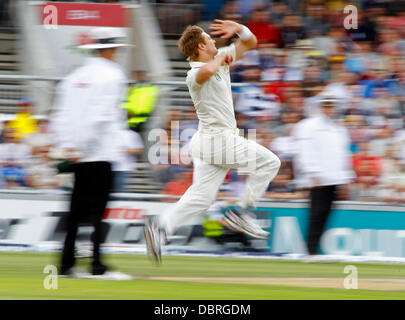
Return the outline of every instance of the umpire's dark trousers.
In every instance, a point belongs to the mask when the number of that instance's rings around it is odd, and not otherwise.
[[[93,240],[93,251],[92,274],[101,274],[106,271],[106,267],[101,262],[100,256],[101,226],[102,218],[104,214],[112,185],[112,171],[110,162],[84,162],[74,164],[73,168],[74,172],[74,185],[71,197],[70,210],[67,220],[67,232],[62,253],[61,272],[64,273],[75,265],[75,244],[79,223],[84,221],[92,223],[94,227]]]
[[[310,216],[308,236],[307,242],[307,246],[309,254],[313,255],[317,253],[318,246],[328,217],[331,211],[332,205],[336,195],[336,185],[330,186],[325,186],[313,188],[310,191]]]

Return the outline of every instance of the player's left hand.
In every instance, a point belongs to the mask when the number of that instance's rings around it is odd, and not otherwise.
[[[214,30],[210,33],[214,36],[222,36],[219,38],[223,39],[226,39],[232,37],[233,35],[241,30],[241,25],[233,21],[229,20],[220,20],[216,19],[213,21],[217,23],[215,23],[211,24],[209,28],[210,30]]]

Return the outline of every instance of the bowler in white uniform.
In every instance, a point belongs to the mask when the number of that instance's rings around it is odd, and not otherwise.
[[[217,193],[229,169],[235,168],[249,175],[244,193],[235,209],[227,210],[225,216],[226,222],[235,230],[246,233],[256,238],[266,239],[269,233],[262,229],[248,213],[249,208],[255,206],[255,202],[264,193],[270,182],[276,175],[280,166],[280,159],[266,148],[253,141],[240,136],[235,117],[232,96],[229,69],[232,62],[240,59],[245,52],[256,47],[257,39],[247,27],[232,21],[215,20],[211,25],[212,35],[224,38],[229,38],[236,34],[240,37],[235,43],[218,50],[215,45],[215,41],[204,30],[197,26],[189,26],[183,33],[178,44],[180,49],[188,58],[191,68],[188,72],[186,82],[199,119],[199,128],[190,143],[194,165],[193,184],[176,204],[170,207],[160,217],[159,221],[151,220],[145,225],[145,236],[149,254],[159,262],[161,254],[162,231],[171,236],[178,227],[188,219],[207,210],[215,199]]]

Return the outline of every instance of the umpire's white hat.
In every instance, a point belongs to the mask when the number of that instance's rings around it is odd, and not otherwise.
[[[96,49],[103,49],[121,47],[128,47],[133,45],[124,43],[125,35],[123,31],[119,29],[111,27],[101,27],[97,28],[93,28],[90,32],[91,43],[86,44],[78,46],[81,49],[95,50]]]

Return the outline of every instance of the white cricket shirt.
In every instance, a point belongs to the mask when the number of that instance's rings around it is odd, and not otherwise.
[[[191,67],[187,74],[186,82],[199,119],[199,130],[205,133],[220,133],[227,129],[235,130],[237,127],[234,111],[231,87],[229,65],[221,66],[216,74],[201,85],[197,83],[196,76],[199,70],[206,63],[194,61],[189,63]],[[232,45],[219,49],[218,54],[225,52],[230,53],[235,61],[236,55],[235,47],[232,43]]]

